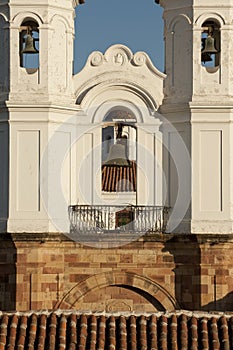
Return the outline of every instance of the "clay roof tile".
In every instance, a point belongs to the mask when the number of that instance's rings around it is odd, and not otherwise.
[[[135,192],[136,190],[136,185],[137,181],[136,176],[136,170],[137,166],[135,161],[129,161],[130,165],[129,166],[107,165],[103,165],[102,168],[102,191],[109,192]]]
[[[148,314],[141,315],[131,314],[90,314],[92,313],[83,314],[76,311],[59,311],[55,312],[22,313],[0,314],[0,350],[11,349],[30,349],[49,350],[58,349],[63,350],[88,349],[92,350],[97,349],[101,350],[110,349],[114,350],[119,349],[124,350],[151,349],[149,350],[162,349],[176,350],[179,349],[229,349],[233,348],[232,328],[233,328],[233,316],[229,314],[216,314],[183,312]]]

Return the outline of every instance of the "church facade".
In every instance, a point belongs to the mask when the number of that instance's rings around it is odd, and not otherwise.
[[[0,243],[0,310],[72,309],[98,311],[152,312],[177,309],[232,310],[233,270],[231,253],[233,241],[232,124],[232,69],[231,65],[233,1],[223,0],[221,5],[216,1],[208,0],[203,7],[202,0],[175,1],[167,0],[156,1],[164,9],[165,73],[158,71],[145,52],[135,52],[120,44],[111,46],[103,53],[95,51],[89,56],[83,69],[73,76],[74,9],[82,3],[70,0],[31,1],[9,0],[0,4]]]

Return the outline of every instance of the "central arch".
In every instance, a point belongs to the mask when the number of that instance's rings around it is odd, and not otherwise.
[[[179,309],[179,305],[175,299],[166,289],[156,282],[144,276],[140,275],[130,272],[106,272],[91,276],[82,281],[78,283],[70,290],[66,294],[61,301],[56,304],[54,308],[68,309],[72,309],[76,307],[84,296],[91,292],[96,291],[103,288],[111,286],[117,286],[132,290],[146,299],[154,306],[161,305],[162,309],[168,311],[172,311],[176,309]]]

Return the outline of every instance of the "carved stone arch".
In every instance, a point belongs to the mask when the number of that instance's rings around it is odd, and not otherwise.
[[[168,25],[167,28],[168,26],[168,31],[171,32],[172,32],[177,24],[180,20],[181,19],[185,20],[187,23],[187,24],[191,25],[192,23],[191,18],[184,14],[180,14],[176,16],[175,16]]]
[[[49,22],[49,23],[51,26],[53,22],[57,20],[58,21],[62,22],[64,25],[66,29],[66,30],[71,29],[70,24],[66,18],[58,14],[54,14],[51,18]]]
[[[157,111],[159,104],[155,97],[151,95],[138,84],[134,82],[131,83],[128,79],[126,82],[123,78],[119,78],[114,80],[114,82],[107,82],[109,81],[104,82],[94,85],[94,80],[92,88],[88,83],[88,86],[82,88],[76,92],[77,103],[81,105],[82,108],[86,109],[90,108],[93,104],[94,99],[99,95],[110,89],[122,90],[127,91],[140,98],[148,109],[155,111]]]
[[[123,100],[118,98],[110,101],[107,101],[97,107],[93,114],[91,121],[93,124],[96,123],[100,123],[104,122],[104,121],[105,116],[112,110],[117,108],[116,107],[129,109],[135,117],[137,121],[137,123],[143,123],[143,118],[145,113],[136,105],[128,101]]]
[[[54,308],[60,308],[71,309],[75,307],[79,304],[80,299],[90,292],[110,286],[115,286],[127,288],[133,290],[138,294],[146,296],[152,305],[161,304],[165,311],[171,311],[179,308],[178,304],[174,297],[164,288],[156,282],[144,276],[140,275],[130,272],[106,272],[91,276],[82,281],[77,284],[64,296],[62,300],[57,303]]]
[[[9,20],[7,16],[8,15],[3,14],[5,13],[0,12],[0,20],[2,18],[5,22],[9,22]]]
[[[26,12],[21,12],[15,15],[12,21],[15,24],[13,25],[19,26],[21,25],[23,21],[27,20],[31,20],[36,21],[39,25],[39,26],[43,24],[43,20],[42,19],[38,14],[33,12],[25,11]]]
[[[197,26],[201,29],[201,28],[203,24],[206,20],[210,20],[210,19],[218,22],[220,26],[221,27],[225,25],[226,23],[224,19],[220,14],[213,12],[207,12],[202,14],[196,19],[195,24]]]

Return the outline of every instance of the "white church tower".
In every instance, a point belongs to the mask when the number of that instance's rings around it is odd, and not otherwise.
[[[52,158],[56,157],[55,150],[47,153],[46,148],[51,134],[61,123],[67,129],[65,122],[75,105],[72,84],[73,62],[74,16],[74,3],[70,0],[44,0],[40,1],[20,0],[9,0],[0,2],[0,161],[1,167],[0,176],[0,217],[1,229],[10,232],[46,232],[53,231],[46,209],[50,204],[51,198],[47,198],[46,190],[42,196],[40,176],[41,162],[48,163],[44,168],[48,172],[45,177],[49,183],[52,170]],[[61,144],[70,142],[70,130],[59,130],[58,138]],[[67,181],[67,196],[69,192],[69,181]],[[31,51],[35,51],[32,56]]]
[[[165,63],[166,75],[164,92],[165,96],[161,112],[171,124],[175,126],[184,140],[191,154],[191,170],[190,174],[187,166],[187,182],[179,183],[174,165],[165,160],[170,188],[170,203],[172,207],[175,203],[178,193],[183,186],[186,186],[186,196],[190,182],[191,210],[186,219],[186,224],[190,220],[190,228],[192,233],[231,233],[233,229],[233,170],[232,163],[233,157],[232,118],[233,86],[232,82],[233,72],[231,60],[233,45],[233,29],[232,22],[233,0],[189,0],[183,1],[175,0],[156,0],[164,9],[166,62]],[[168,128],[166,133],[170,147],[176,148],[176,140],[174,134]]]

